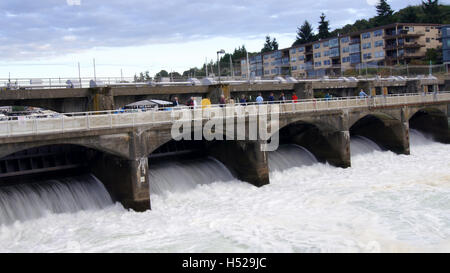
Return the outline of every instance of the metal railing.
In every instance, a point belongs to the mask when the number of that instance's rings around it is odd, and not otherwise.
[[[246,116],[265,114],[278,111],[279,114],[301,113],[353,108],[403,105],[420,103],[443,102],[450,102],[450,92],[433,92],[435,93],[407,94],[401,94],[371,97],[340,97],[334,98],[280,101],[275,101],[259,103],[253,102],[238,104],[219,104],[207,106],[187,107],[188,106],[160,108],[156,110],[138,111],[134,110],[120,111],[116,110],[89,112],[67,113],[52,117],[44,116],[38,116],[6,117],[0,118],[0,138],[18,136],[64,133],[69,132],[128,127],[132,127],[144,125],[171,124],[178,120],[184,120],[182,111],[191,111],[192,120],[208,120],[212,118],[227,118],[242,117],[237,114],[242,112],[246,106],[254,106],[254,112],[249,113],[244,111]]]

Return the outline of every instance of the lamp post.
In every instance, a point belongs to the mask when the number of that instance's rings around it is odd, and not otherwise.
[[[222,49],[218,51],[217,50],[217,55],[218,71],[218,76],[219,78],[218,79],[220,84],[220,63],[219,56],[220,54],[224,54],[226,52]]]

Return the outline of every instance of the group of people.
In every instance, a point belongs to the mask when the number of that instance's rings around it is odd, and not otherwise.
[[[269,104],[277,102],[279,102],[281,103],[287,100],[285,95],[282,91],[281,93],[277,100],[275,100],[274,94],[271,92],[267,99],[267,101]],[[255,102],[258,104],[262,104],[264,103],[264,99],[261,93],[258,93],[258,95],[256,98]],[[244,104],[245,105],[248,101],[246,96],[245,95],[241,95],[241,97],[239,101],[240,104]],[[298,97],[295,92],[293,92],[291,98],[291,100],[295,103],[299,101]]]
[[[274,93],[271,92],[267,98],[267,102],[270,104],[278,102],[278,103],[282,103],[287,100],[283,91],[281,93],[277,100],[275,100]],[[197,107],[197,103],[194,97],[190,97],[188,101],[186,102],[186,106],[193,108]],[[247,105],[249,101],[247,97],[243,93],[239,100],[239,104],[243,105]],[[263,104],[265,100],[262,95],[262,93],[258,93],[255,102],[258,104]],[[226,104],[226,100],[224,95],[222,94],[219,99],[219,103],[222,107]],[[299,99],[295,92],[293,92],[291,97],[291,101],[295,103],[299,102]],[[177,96],[175,96],[172,102],[174,108],[175,107],[180,106],[179,100]],[[367,98],[370,96],[365,93],[362,88],[359,93],[359,98]],[[325,99],[332,99],[328,92],[325,96]]]

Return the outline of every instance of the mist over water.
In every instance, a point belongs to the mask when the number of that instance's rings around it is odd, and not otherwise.
[[[157,184],[152,184],[152,211],[141,213],[126,210],[119,204],[94,210],[80,211],[73,213],[50,213],[43,217],[26,221],[17,221],[13,224],[0,226],[0,252],[34,252],[38,251],[85,252],[328,252],[397,252],[426,251],[450,252],[450,146],[431,141],[418,132],[410,130],[411,155],[398,155],[388,151],[382,151],[369,140],[362,138],[351,138],[352,167],[344,169],[315,162],[309,153],[298,147],[280,147],[279,151],[269,154],[269,163],[271,184],[260,188],[232,178],[220,163],[206,159],[189,163],[168,162],[155,166],[150,172]],[[168,186],[163,184],[164,180],[172,183]]]

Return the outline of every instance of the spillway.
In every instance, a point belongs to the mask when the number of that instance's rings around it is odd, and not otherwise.
[[[203,157],[205,158],[187,159],[183,160],[163,161],[158,163],[150,164],[149,171],[150,190],[151,194],[158,194],[163,195],[169,193],[178,193],[187,191],[193,189],[199,185],[210,184],[216,182],[224,182],[234,180],[234,178],[232,174],[222,163],[211,157]]]
[[[111,198],[101,182],[96,179],[93,175],[89,174],[42,181],[37,181],[14,185],[0,187],[0,225],[10,224],[16,221],[23,221],[43,217],[50,214],[67,213],[71,213],[83,210],[101,209],[113,204]]]
[[[280,145],[277,150],[269,153],[269,169],[271,172],[276,171],[281,171],[295,167],[308,166],[312,165],[318,162],[314,155],[306,149],[298,145],[292,144],[287,144],[283,145]]]

